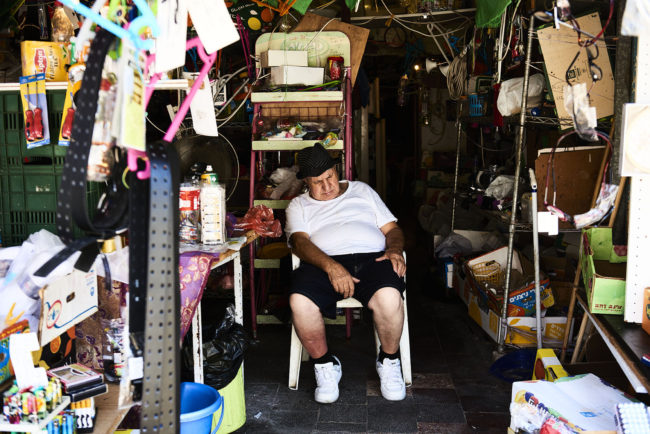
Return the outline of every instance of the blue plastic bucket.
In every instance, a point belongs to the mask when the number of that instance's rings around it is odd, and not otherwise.
[[[210,434],[211,430],[213,415],[218,409],[224,405],[222,397],[217,390],[209,386],[202,384],[190,382],[181,382],[180,403],[181,410],[180,421],[180,430],[181,434]],[[212,433],[216,432],[221,424],[224,412],[221,410],[221,416],[215,428]]]

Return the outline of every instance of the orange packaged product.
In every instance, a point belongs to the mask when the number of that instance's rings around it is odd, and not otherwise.
[[[21,44],[22,71],[24,76],[40,73],[45,73],[45,81],[67,81],[67,73],[66,66],[70,64],[70,52],[68,43],[58,42],[36,41],[23,41]]]

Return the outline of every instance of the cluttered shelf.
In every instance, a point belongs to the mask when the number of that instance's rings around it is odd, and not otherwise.
[[[645,354],[650,353],[650,336],[637,324],[625,323],[621,315],[592,314],[585,300],[585,293],[576,295],[576,300],[582,308],[593,325],[599,333],[607,345],[632,386],[637,393],[650,393],[650,369],[642,363],[642,359]]]

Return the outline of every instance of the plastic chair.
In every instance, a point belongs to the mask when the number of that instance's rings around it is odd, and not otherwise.
[[[303,347],[298,337],[294,326],[292,324],[290,351],[290,355],[289,378],[288,387],[293,390],[298,390],[300,368],[302,361],[308,360],[309,356]],[[407,387],[411,386],[412,380],[410,353],[410,345],[408,325],[408,319],[406,299],[406,291],[403,292],[404,300],[403,304],[404,314],[404,322],[400,342],[401,364],[404,381]],[[363,307],[362,303],[353,297],[350,297],[337,302],[337,308],[359,308]],[[376,348],[376,353],[378,356],[380,349],[380,343],[376,328],[374,328],[374,333]],[[296,256],[292,254],[292,265],[294,270],[300,265],[300,259]],[[406,262],[406,256],[404,252],[404,258]]]

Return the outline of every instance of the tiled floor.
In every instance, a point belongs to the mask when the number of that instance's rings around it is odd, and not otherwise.
[[[403,402],[388,402],[381,397],[377,375],[374,369],[374,345],[369,315],[353,325],[353,334],[350,340],[345,339],[343,326],[327,326],[329,349],[341,359],[343,372],[339,399],[335,404],[323,405],[314,402],[313,395],[315,379],[310,361],[302,364],[299,391],[287,389],[290,330],[289,325],[262,325],[259,329],[259,340],[247,353],[245,365],[245,384],[247,423],[237,432],[248,433],[337,433],[344,432],[425,433],[506,432],[509,420],[510,385],[490,375],[489,371],[495,346],[467,315],[466,307],[455,297],[448,298],[426,271],[428,264],[416,250],[409,253],[408,296],[413,382]]]

